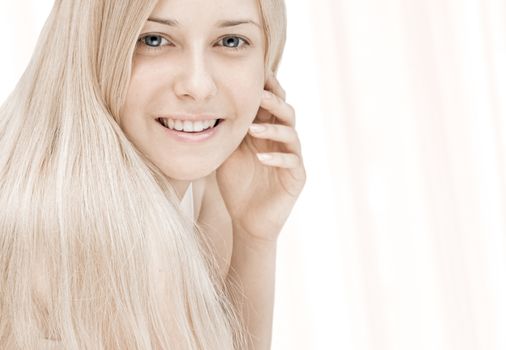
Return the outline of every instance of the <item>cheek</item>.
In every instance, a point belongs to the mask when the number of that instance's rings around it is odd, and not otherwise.
[[[241,119],[246,123],[251,122],[255,117],[260,106],[261,98],[264,87],[263,72],[258,73],[260,74],[244,74],[238,78],[234,79],[233,86],[231,89],[235,106],[239,117]]]
[[[126,116],[131,113],[144,110],[150,95],[155,87],[155,82],[157,81],[155,72],[151,69],[146,69],[147,67],[140,65],[138,65],[133,68],[125,102],[123,109]]]

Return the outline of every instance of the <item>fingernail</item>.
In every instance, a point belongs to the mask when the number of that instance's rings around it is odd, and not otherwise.
[[[266,130],[266,127],[262,125],[256,124],[252,124],[249,128],[251,131],[257,133],[262,132]]]
[[[260,161],[267,161],[272,159],[273,158],[272,155],[264,153],[257,153],[257,156]]]
[[[272,98],[271,97],[271,93],[265,90],[263,92],[263,98],[268,99]]]

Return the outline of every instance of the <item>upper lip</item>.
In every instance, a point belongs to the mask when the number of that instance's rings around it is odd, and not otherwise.
[[[156,118],[170,119],[185,121],[205,121],[219,119],[224,119],[219,116],[215,114],[206,113],[202,113],[200,114],[196,114],[192,115],[186,114],[181,114],[161,115]]]

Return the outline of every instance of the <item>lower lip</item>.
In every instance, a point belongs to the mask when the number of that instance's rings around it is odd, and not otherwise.
[[[195,132],[193,133],[174,130],[165,127],[157,120],[156,122],[161,126],[168,135],[177,141],[181,142],[192,143],[200,143],[208,140],[217,133],[218,130],[224,122],[223,120],[216,126],[212,128],[204,130],[200,132]]]

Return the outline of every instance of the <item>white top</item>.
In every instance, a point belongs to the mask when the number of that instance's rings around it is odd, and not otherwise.
[[[194,214],[194,206],[193,189],[192,182],[190,182],[190,184],[187,189],[180,203],[182,210],[190,217],[194,219],[195,219]]]

